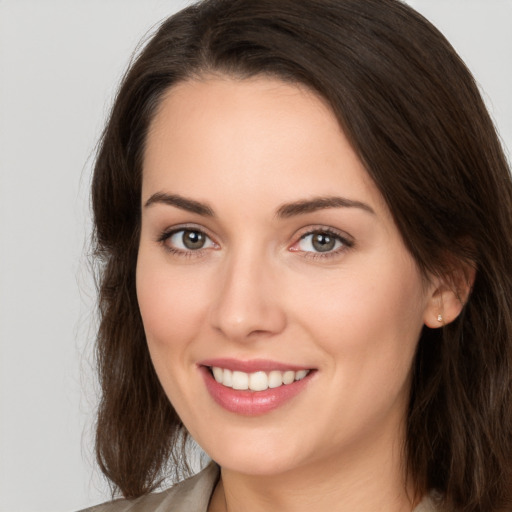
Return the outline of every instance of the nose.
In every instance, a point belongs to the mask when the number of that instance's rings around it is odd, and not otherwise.
[[[271,337],[282,332],[286,326],[286,314],[282,303],[279,298],[279,282],[277,269],[273,268],[271,264],[263,258],[249,255],[233,256],[228,259],[218,277],[219,286],[215,301],[211,308],[211,324],[214,329],[230,340],[242,342]]]

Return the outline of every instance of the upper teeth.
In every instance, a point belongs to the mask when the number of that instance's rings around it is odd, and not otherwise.
[[[251,374],[239,371],[232,371],[228,369],[224,369],[219,367],[212,367],[213,376],[217,382],[227,387],[230,387],[236,390],[242,390],[263,391],[269,388],[275,388],[285,384],[290,384],[295,381],[303,379],[309,372],[309,370],[294,371],[290,370],[284,372],[275,370],[267,373],[263,371],[258,371]]]

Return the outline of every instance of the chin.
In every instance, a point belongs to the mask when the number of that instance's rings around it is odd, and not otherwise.
[[[271,438],[266,438],[252,439],[250,433],[237,440],[235,436],[227,436],[224,442],[219,442],[219,437],[215,438],[210,446],[203,446],[206,453],[218,464],[224,469],[238,473],[256,476],[270,476],[285,473],[298,467],[303,457],[294,442],[284,436],[278,436]]]

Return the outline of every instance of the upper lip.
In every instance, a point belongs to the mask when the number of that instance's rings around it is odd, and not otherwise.
[[[217,367],[234,371],[239,371],[247,373],[253,373],[259,371],[269,372],[272,371],[290,371],[311,370],[311,367],[262,359],[241,360],[230,358],[217,358],[200,361],[198,366]]]

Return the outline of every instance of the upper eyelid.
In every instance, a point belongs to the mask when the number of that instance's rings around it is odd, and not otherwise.
[[[306,236],[317,233],[328,233],[337,237],[351,244],[354,244],[354,237],[348,233],[342,230],[327,226],[317,225],[319,226],[309,226],[299,230],[298,239],[302,239]]]
[[[160,231],[158,237],[158,241],[162,241],[177,233],[181,231],[197,231],[202,233],[215,242],[216,237],[211,234],[209,230],[202,226],[197,225],[192,223],[187,223],[185,224],[181,224],[174,226],[170,226]]]

